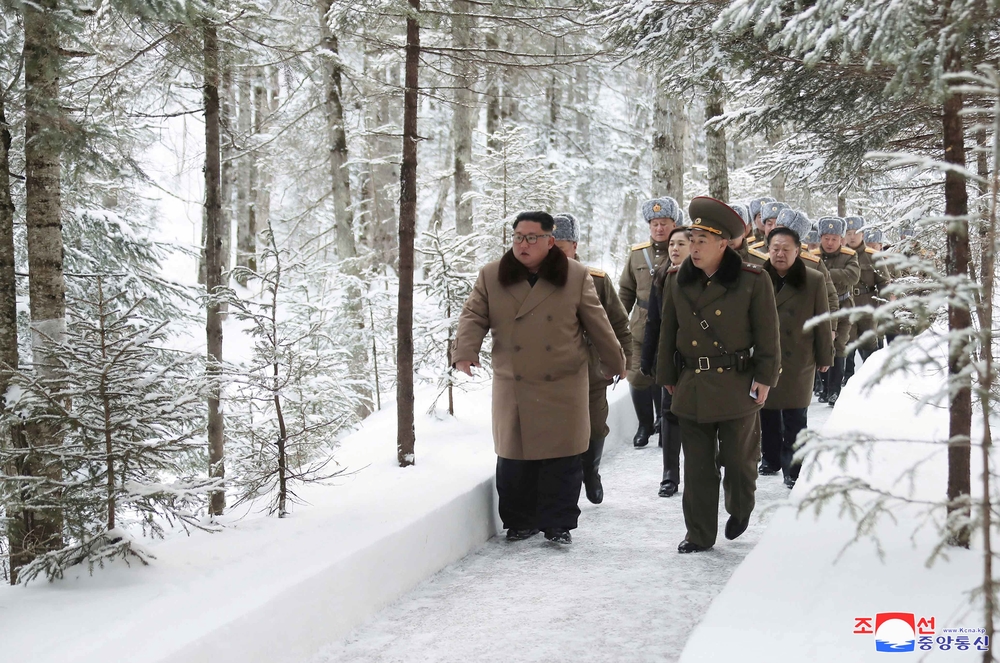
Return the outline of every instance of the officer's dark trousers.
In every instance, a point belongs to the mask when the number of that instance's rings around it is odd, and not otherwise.
[[[775,465],[780,464],[784,476],[789,476],[793,479],[798,479],[800,464],[792,462],[794,454],[794,446],[798,433],[807,426],[807,407],[799,409],[771,410],[764,409],[760,411],[762,446],[765,458]],[[770,449],[777,454],[769,458],[767,454]]]
[[[680,452],[682,448],[680,426],[677,416],[671,412],[672,396],[665,388],[661,388],[661,421],[660,436],[662,449],[663,469],[661,485],[669,481],[678,486],[680,485]]]
[[[568,457],[540,460],[515,460],[498,457],[496,473],[496,483],[499,496],[499,513],[505,529],[546,529],[555,528],[576,529],[580,512],[578,505],[583,475],[580,454]]]
[[[725,508],[730,515],[740,519],[748,518],[755,505],[755,493],[759,452],[759,416],[755,413],[738,419],[712,423],[699,423],[691,419],[679,418],[684,456],[684,487],[682,503],[687,531],[687,540],[703,547],[713,546],[717,538],[720,467],[726,470],[722,482],[725,493]]]

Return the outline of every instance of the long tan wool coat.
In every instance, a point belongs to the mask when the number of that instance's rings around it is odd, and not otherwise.
[[[598,352],[602,364],[619,375],[625,368],[625,356],[598,298],[588,267],[570,260],[557,248],[552,249],[539,270],[539,279],[533,287],[527,281],[528,271],[509,250],[501,260],[483,266],[460,316],[453,361],[478,361],[482,342],[489,331],[493,338],[493,383],[492,416],[495,451],[502,459],[535,460],[572,456],[586,451],[590,438],[588,352],[584,332]]]

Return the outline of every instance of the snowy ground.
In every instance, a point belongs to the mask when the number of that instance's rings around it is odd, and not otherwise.
[[[735,570],[760,539],[767,525],[764,508],[787,499],[789,492],[777,475],[758,480],[758,507],[746,533],[734,542],[722,538],[721,527],[727,517],[720,503],[720,536],[712,552],[681,556],[675,549],[685,535],[680,495],[667,499],[656,496],[661,472],[661,454],[654,441],[643,450],[631,449],[632,428],[619,427],[608,440],[609,451],[601,470],[606,494],[604,503],[595,507],[581,498],[583,513],[571,547],[557,547],[540,536],[510,545],[499,535],[477,552],[442,571],[313,659],[311,663],[357,662],[376,663],[404,662],[533,661],[677,661],[686,640]],[[814,404],[810,411],[810,426],[821,426],[832,410],[826,405]],[[618,407],[630,405],[617,394]]]

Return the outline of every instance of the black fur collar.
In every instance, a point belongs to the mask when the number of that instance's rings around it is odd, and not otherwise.
[[[784,279],[784,283],[797,289],[804,287],[806,280],[806,268],[801,258],[797,258],[789,269]],[[769,259],[764,263],[764,268],[770,276],[774,286],[780,278],[780,277],[775,269]]]
[[[558,287],[566,286],[569,271],[568,260],[563,252],[557,247],[552,247],[538,269],[538,276]],[[515,257],[512,250],[508,250],[500,260],[498,276],[501,285],[506,287],[528,279],[529,270],[520,262]]]
[[[744,261],[737,252],[727,247],[718,270],[713,277],[714,280],[728,289],[739,281],[740,272]],[[682,264],[678,273],[677,280],[679,285],[686,285],[700,280],[703,274],[702,270],[695,267],[689,256]]]

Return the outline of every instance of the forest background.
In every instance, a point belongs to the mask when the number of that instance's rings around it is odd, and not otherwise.
[[[137,537],[177,527],[212,529],[227,506],[258,499],[280,518],[293,507],[296,484],[336,476],[335,443],[394,392],[399,405],[399,465],[417,463],[420,445],[413,438],[413,389],[425,384],[451,409],[450,338],[478,266],[499,256],[509,241],[509,220],[523,208],[573,213],[582,222],[581,259],[616,274],[630,247],[648,236],[638,206],[649,197],[710,195],[733,202],[771,194],[810,216],[862,214],[894,244],[899,287],[877,318],[884,329],[937,330],[950,350],[940,399],[951,412],[945,541],[968,547],[972,531],[991,531],[989,471],[974,503],[969,457],[975,447],[989,466],[989,415],[993,395],[992,300],[996,205],[997,48],[991,36],[1000,16],[996,3],[821,3],[809,8],[775,0],[721,2],[400,0],[235,2],[103,0],[0,1],[0,393],[4,394],[0,454],[0,576],[11,582],[60,577],[68,566],[120,557],[147,561]],[[984,423],[982,443],[972,443],[973,418]]]

